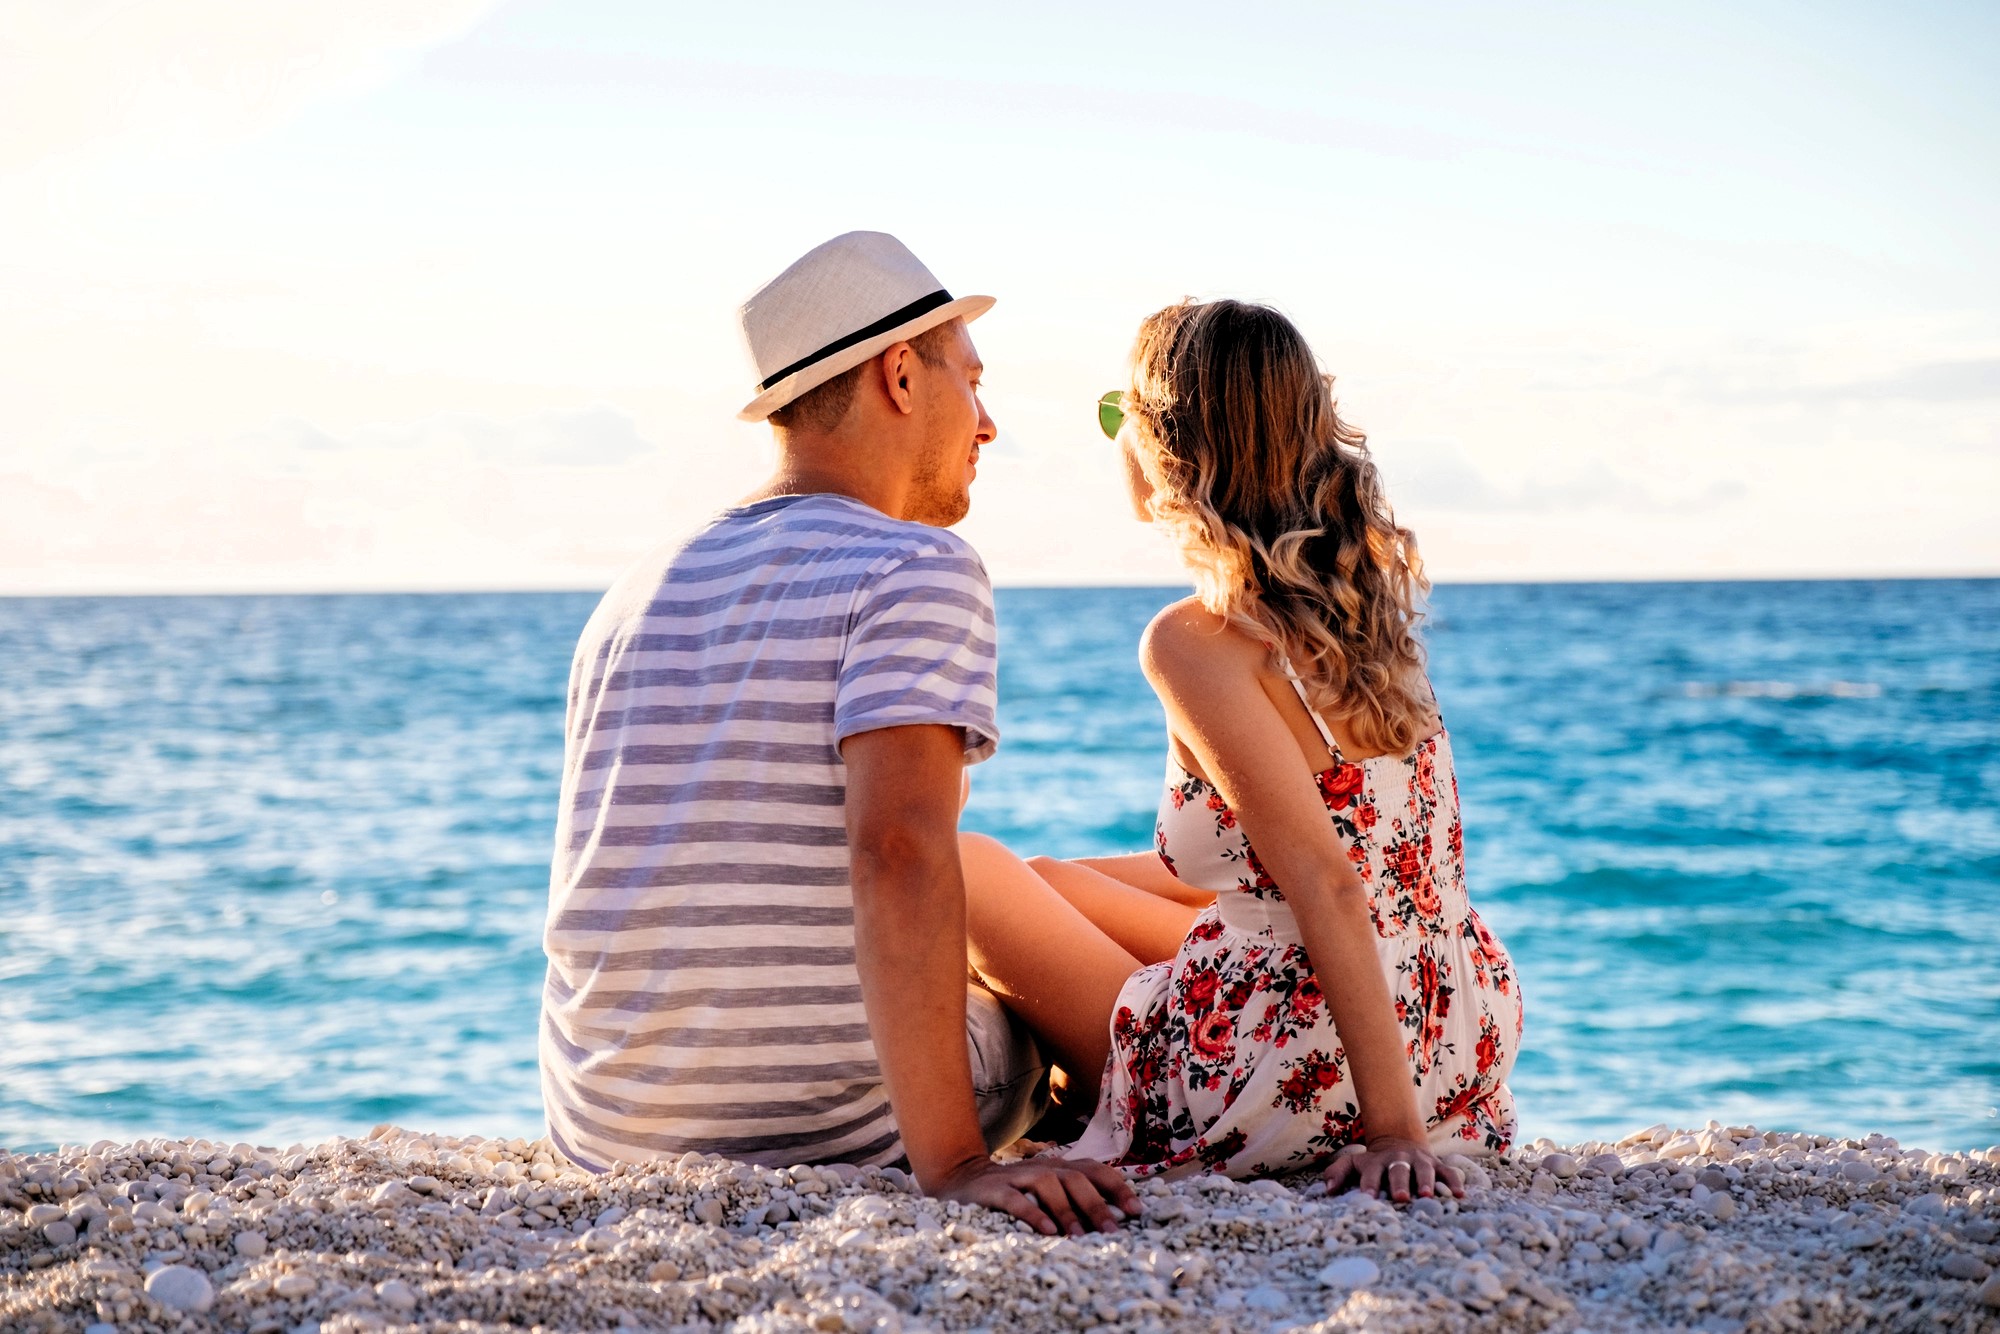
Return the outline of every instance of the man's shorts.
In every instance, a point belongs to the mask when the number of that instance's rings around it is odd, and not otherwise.
[[[967,1035],[977,1113],[982,1133],[989,1151],[997,1150],[1023,1136],[1050,1107],[1049,1068],[1028,1028],[982,985],[969,981],[967,991]]]

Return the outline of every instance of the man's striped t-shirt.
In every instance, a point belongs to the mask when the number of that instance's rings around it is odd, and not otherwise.
[[[549,915],[540,1050],[545,1109],[551,1135],[570,1158],[591,1168],[699,1150],[772,1166],[821,1161],[885,1164],[902,1154],[860,994],[844,809],[846,774],[838,743],[852,734],[896,725],[945,724],[963,729],[968,762],[985,759],[997,745],[995,624],[987,575],[974,550],[949,531],[894,519],[845,496],[778,496],[724,513],[686,542],[639,563],[617,581],[586,626],[573,661]]]

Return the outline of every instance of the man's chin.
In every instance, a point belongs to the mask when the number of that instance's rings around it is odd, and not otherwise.
[[[966,518],[970,510],[969,490],[953,496],[932,496],[919,513],[911,515],[916,521],[932,526],[943,528],[951,527]]]

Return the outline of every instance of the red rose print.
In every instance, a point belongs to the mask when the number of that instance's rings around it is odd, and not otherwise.
[[[1195,1051],[1204,1057],[1213,1060],[1225,1059],[1234,1049],[1234,1030],[1232,1018],[1229,1014],[1218,1012],[1209,1014],[1196,1022],[1190,1031],[1190,1041]]]
[[[1331,810],[1343,809],[1362,790],[1364,775],[1359,765],[1342,763],[1316,776],[1316,782],[1322,794],[1324,804]]]
[[[1198,966],[1189,970],[1181,983],[1184,995],[1184,1007],[1189,1014],[1209,1011],[1220,987],[1220,973],[1212,967]]]
[[[1436,891],[1434,880],[1428,868],[1418,870],[1413,882],[1408,885],[1413,907],[1425,918],[1435,919],[1441,915],[1443,906]]]
[[[1376,806],[1372,803],[1365,802],[1357,805],[1354,814],[1354,821],[1358,829],[1364,833],[1374,828],[1378,820],[1378,814]]]

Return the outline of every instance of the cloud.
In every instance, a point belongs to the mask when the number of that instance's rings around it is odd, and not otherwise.
[[[281,123],[313,98],[368,85],[392,73],[401,57],[464,33],[494,8],[496,0],[178,0],[167,3],[131,3],[127,0],[8,0],[0,39],[0,171],[95,144],[198,142],[244,138]]]
[[[657,445],[643,437],[632,417],[614,408],[600,405],[577,411],[547,412],[507,422],[470,414],[441,415],[414,422],[373,425],[339,438],[302,419],[283,419],[242,441],[251,451],[266,457],[381,451],[443,458],[458,454],[480,462],[584,468],[611,466],[657,451]]]
[[[1858,381],[1816,392],[1835,398],[1906,399],[1936,402],[2000,399],[2000,357],[1974,360],[1937,361],[1911,366],[1893,375],[1879,379]]]
[[[1415,439],[1376,447],[1377,459],[1389,483],[1392,501],[1399,507],[1478,513],[1548,513],[1554,511],[1605,510],[1637,514],[1678,515],[1700,513],[1748,494],[1743,483],[1723,479],[1693,492],[1668,492],[1621,474],[1597,459],[1561,474],[1523,470],[1504,485],[1491,479],[1457,442]]]

